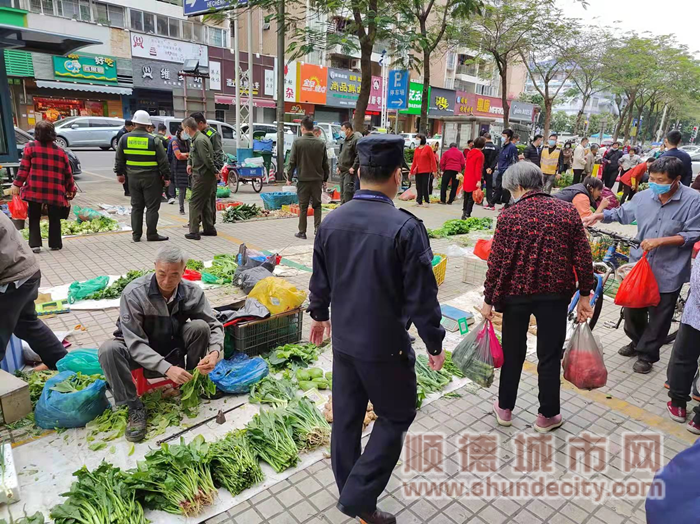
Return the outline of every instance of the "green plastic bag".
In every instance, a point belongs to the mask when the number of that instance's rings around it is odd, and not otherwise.
[[[104,374],[98,359],[98,350],[91,348],[80,348],[69,352],[67,355],[57,362],[56,366],[59,371],[72,371],[76,373],[80,372],[87,375],[100,374]]]
[[[205,272],[201,272],[201,280],[203,283],[212,284],[223,285],[229,282],[225,279],[217,277],[209,273]]]
[[[86,207],[82,208],[76,205],[72,206],[72,210],[76,217],[78,223],[86,222],[101,218],[103,215],[97,211],[93,209]]]
[[[228,198],[230,195],[230,191],[229,187],[225,186],[221,187],[217,187],[216,197],[219,198]]]
[[[68,302],[72,304],[76,302],[84,299],[88,296],[94,293],[102,290],[106,288],[109,282],[109,276],[101,276],[82,282],[75,281],[71,284],[68,291]]]

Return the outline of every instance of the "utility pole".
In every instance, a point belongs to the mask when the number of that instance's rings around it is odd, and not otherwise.
[[[247,74],[248,80],[248,119],[249,141],[249,148],[254,149],[254,141],[253,136],[254,132],[254,128],[253,124],[254,120],[253,113],[254,109],[253,94],[254,84],[253,69],[253,38],[252,34],[253,32],[252,11],[249,7],[247,11],[247,23],[248,27],[247,32],[248,58],[248,70]]]
[[[235,131],[235,138],[237,154],[241,144],[241,99],[240,86],[241,82],[240,73],[240,59],[239,34],[238,11],[234,8],[232,18],[232,26],[233,38],[235,73],[234,77],[235,87],[235,116],[236,120]]]
[[[285,151],[284,133],[285,79],[285,0],[279,0],[277,11],[277,22],[278,26],[277,41],[277,170],[276,177],[280,179],[280,172],[284,178],[285,167],[284,163]]]

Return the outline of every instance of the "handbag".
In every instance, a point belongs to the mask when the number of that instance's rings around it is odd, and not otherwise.
[[[70,205],[66,207],[62,207],[60,213],[59,218],[62,220],[67,220],[70,214],[71,210],[71,206]]]

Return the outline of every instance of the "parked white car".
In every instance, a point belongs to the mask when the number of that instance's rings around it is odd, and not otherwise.
[[[124,119],[105,117],[69,117],[59,121],[55,122],[56,142],[60,147],[65,149],[69,147],[99,147],[104,150],[115,149],[117,144],[115,139],[117,134],[124,124]],[[33,129],[29,132],[33,136]]]
[[[225,153],[231,154],[235,155],[237,149],[236,146],[235,134],[236,130],[233,125],[215,120],[207,120],[208,125],[215,129],[220,135],[222,139],[222,147]],[[151,122],[157,127],[161,123],[165,124],[168,131],[169,135],[175,136],[176,133],[182,122],[182,118],[173,117],[151,116]],[[248,135],[242,135],[240,144],[242,148],[250,148]]]

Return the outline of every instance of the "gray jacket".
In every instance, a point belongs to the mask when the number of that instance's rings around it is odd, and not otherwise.
[[[14,225],[8,217],[0,211],[0,285],[7,284],[26,279],[32,276],[39,271],[39,266],[34,255],[28,245]]]
[[[325,142],[317,138],[310,132],[296,139],[292,145],[288,168],[288,172],[293,174],[295,169],[297,170],[297,177],[300,182],[327,182],[330,172],[330,170]]]
[[[219,350],[219,360],[223,357],[224,332],[222,324],[218,321],[202,289],[188,281],[181,280],[170,308],[160,291],[154,274],[147,274],[132,281],[123,291],[120,303],[120,315],[114,337],[123,338],[133,360],[145,369],[159,372],[164,375],[172,365],[180,365],[184,359],[185,349],[182,337],[182,327],[189,319],[201,319],[208,323],[211,331],[208,353]]]

